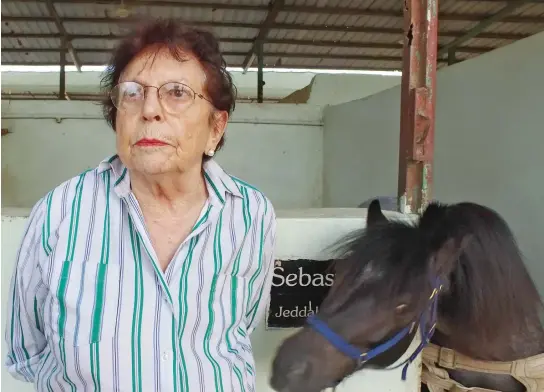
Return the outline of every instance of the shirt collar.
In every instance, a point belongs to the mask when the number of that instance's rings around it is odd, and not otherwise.
[[[209,159],[203,164],[205,180],[211,200],[224,204],[227,193],[237,197],[243,198],[240,190],[238,186],[231,176],[225,172],[223,168],[213,159]],[[102,161],[98,166],[98,172],[99,174],[110,170],[113,177],[115,192],[121,197],[126,197],[130,192],[130,178],[127,169],[123,164],[117,154]]]

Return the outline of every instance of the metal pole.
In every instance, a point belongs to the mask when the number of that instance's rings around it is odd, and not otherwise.
[[[65,100],[66,98],[66,84],[65,77],[66,55],[66,39],[63,38],[61,41],[60,56],[60,70],[59,91],[59,95],[58,99],[61,100]]]
[[[258,68],[258,81],[257,86],[258,90],[257,95],[258,99],[258,103],[262,103],[263,101],[263,86],[264,88],[263,73],[264,62],[263,55],[263,41],[259,40],[256,43],[257,48]]]
[[[403,66],[401,86],[401,105],[398,186],[398,195],[399,211],[406,213],[421,213],[432,198],[435,113],[437,48],[438,38],[438,0],[405,0],[403,9],[404,15],[404,41]]]

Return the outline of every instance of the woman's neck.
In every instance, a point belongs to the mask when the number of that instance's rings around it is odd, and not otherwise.
[[[187,172],[177,172],[165,173],[157,175],[148,175],[137,172],[130,172],[131,186],[132,190],[142,208],[165,212],[174,212],[180,209],[184,210],[195,203],[199,204],[208,197],[206,185],[202,170],[194,170]]]

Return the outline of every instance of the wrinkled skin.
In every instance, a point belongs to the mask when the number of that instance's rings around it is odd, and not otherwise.
[[[132,174],[145,177],[151,182],[150,178],[160,178],[170,176],[175,178],[185,174],[195,172],[200,175],[203,154],[210,150],[214,150],[224,133],[228,117],[228,113],[216,111],[208,100],[196,98],[184,112],[172,113],[165,110],[158,97],[157,88],[168,82],[178,82],[187,84],[197,92],[201,93],[205,91],[206,75],[202,66],[191,54],[185,54],[186,60],[181,62],[176,59],[165,49],[150,48],[137,56],[124,70],[118,82],[135,81],[147,86],[154,86],[147,89],[146,97],[140,108],[128,111],[117,110],[116,141],[117,151],[122,161]],[[136,143],[143,138],[151,138],[161,140],[165,145],[153,147],[142,147]],[[213,113],[216,121],[211,123],[209,118]]]

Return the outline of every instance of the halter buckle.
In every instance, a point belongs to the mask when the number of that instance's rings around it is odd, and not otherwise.
[[[364,365],[367,361],[368,360],[364,358],[368,355],[367,354],[365,351],[365,353],[361,353],[358,358],[356,362],[356,369],[358,369]]]

